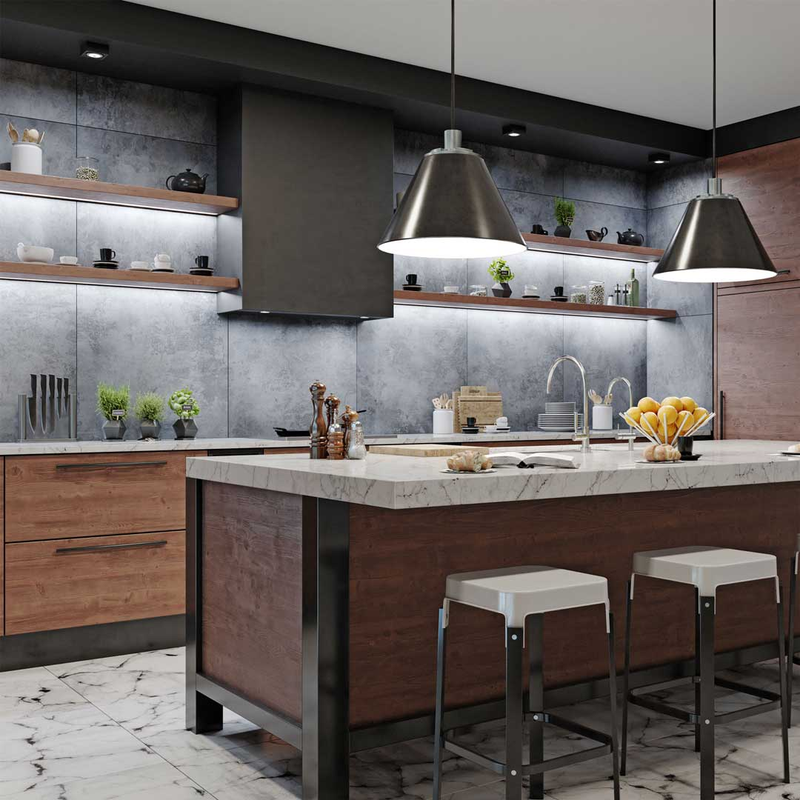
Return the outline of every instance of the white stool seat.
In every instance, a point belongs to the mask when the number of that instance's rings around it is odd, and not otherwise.
[[[446,599],[505,615],[507,628],[522,628],[528,615],[599,604],[605,605],[608,619],[608,590],[606,578],[574,571],[543,566],[522,566],[491,570],[452,574],[446,578]]]
[[[775,555],[731,549],[701,546],[677,548],[634,553],[632,573],[692,585],[698,588],[701,596],[715,596],[718,586],[771,578],[777,580],[777,561]]]

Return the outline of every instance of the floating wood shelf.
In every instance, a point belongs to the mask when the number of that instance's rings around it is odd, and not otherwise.
[[[165,189],[142,187],[33,174],[5,171],[0,171],[0,192],[68,200],[209,215],[219,215],[238,209],[239,199],[229,197],[172,191]]]
[[[216,276],[199,276],[175,273],[154,273],[121,269],[115,270],[90,267],[10,262],[0,262],[0,279],[8,279],[106,286],[118,286],[136,288],[152,288],[215,293],[236,290],[239,286],[239,279]]]
[[[585,304],[511,298],[486,297],[457,294],[450,294],[408,291],[394,291],[395,304],[404,305],[426,306],[546,314],[646,320],[651,319],[672,319],[677,317],[677,311],[665,309]]]
[[[551,252],[574,255],[640,262],[651,262],[658,261],[663,254],[663,250],[654,248],[625,245],[608,242],[594,242],[587,240],[522,233],[523,238],[527,245],[529,250]]]

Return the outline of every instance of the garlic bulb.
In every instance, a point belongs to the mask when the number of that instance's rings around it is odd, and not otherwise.
[[[488,456],[476,451],[467,450],[462,452],[457,453],[447,459],[448,468],[456,471],[477,473],[492,467],[492,463]]]

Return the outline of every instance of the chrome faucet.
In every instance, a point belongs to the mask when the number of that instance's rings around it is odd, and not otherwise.
[[[589,411],[587,386],[585,369],[579,360],[572,356],[562,356],[557,359],[551,367],[548,375],[546,391],[549,395],[552,383],[552,379],[556,368],[560,363],[569,361],[575,364],[579,370],[581,375],[583,390],[583,428],[581,433],[578,433],[577,424],[573,440],[581,442],[581,449],[584,454],[591,450],[590,443]]]
[[[633,395],[631,382],[626,378],[622,376],[613,378],[608,387],[606,394],[608,395],[612,395],[612,391],[617,382],[622,382],[626,384],[629,392],[629,408],[633,408]],[[617,432],[617,439],[624,439],[628,441],[628,449],[632,451],[636,433],[633,428],[629,424],[629,429],[628,433]]]

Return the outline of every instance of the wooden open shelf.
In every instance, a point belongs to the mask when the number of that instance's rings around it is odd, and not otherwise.
[[[115,270],[90,267],[10,262],[0,262],[0,279],[28,280],[32,281],[141,288],[152,288],[215,293],[236,290],[239,286],[239,279],[217,276],[199,276],[175,273],[152,273],[121,269]]]
[[[162,189],[81,180],[70,178],[5,171],[0,171],[0,192],[58,199],[133,207],[210,215],[220,215],[237,209],[239,204],[238,198],[173,191]]]
[[[677,310],[619,306],[598,305],[511,298],[486,297],[458,294],[449,294],[411,291],[394,291],[394,304],[405,305],[443,307],[546,314],[646,320],[651,319],[673,319],[677,317]]]
[[[577,239],[526,233],[522,233],[522,237],[530,250],[550,252],[591,257],[596,257],[639,262],[654,262],[660,259],[664,251],[660,249],[617,244],[609,242],[594,242],[583,239]]]

